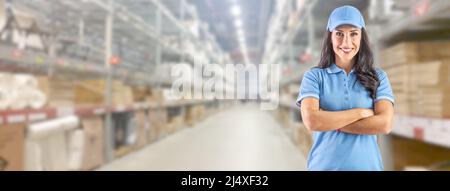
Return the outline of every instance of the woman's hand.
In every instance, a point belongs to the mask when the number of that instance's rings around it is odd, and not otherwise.
[[[359,114],[366,116],[372,114],[372,116],[364,118],[341,129],[342,132],[354,134],[364,134],[368,135],[381,134],[389,134],[392,128],[393,119],[394,113],[393,105],[391,101],[387,100],[381,100],[376,102],[374,107],[374,111],[361,110]]]

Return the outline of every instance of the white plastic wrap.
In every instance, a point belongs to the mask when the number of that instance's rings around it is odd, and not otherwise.
[[[71,116],[62,118],[38,123],[28,126],[27,132],[25,152],[25,170],[71,170],[80,169],[82,158],[82,148],[84,143],[83,136],[83,132],[74,132],[74,134],[67,133],[73,130],[79,126],[79,119],[75,116]]]
[[[45,94],[39,91],[33,91],[30,95],[28,102],[30,107],[33,109],[38,109],[44,107],[47,101],[47,98]]]
[[[35,77],[31,75],[27,74],[18,74],[14,75],[14,82],[16,86],[35,88],[36,88],[38,83]]]
[[[24,109],[26,108],[28,104],[27,102],[28,98],[27,98],[32,91],[31,89],[24,87],[19,86],[10,90],[11,97],[9,101],[9,108],[16,110]]]
[[[29,108],[38,109],[44,107],[47,101],[47,98],[45,94],[39,90],[38,86],[38,82],[34,76],[26,74],[16,74],[0,73],[0,110],[12,109],[17,110]]]
[[[31,139],[40,139],[45,137],[56,133],[60,133],[77,128],[79,125],[79,118],[75,116],[70,116],[66,117],[43,122],[33,124],[28,127],[28,132],[27,137]]]
[[[71,131],[67,132],[67,138],[68,162],[68,166],[69,170],[74,170],[72,171],[80,170],[82,167],[84,148],[84,143],[85,139],[84,132],[82,129],[78,129]]]

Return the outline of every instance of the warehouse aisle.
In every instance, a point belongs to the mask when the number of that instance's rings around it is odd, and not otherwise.
[[[306,170],[306,162],[305,158],[288,138],[273,117],[267,112],[259,110],[258,106],[254,105],[248,105],[238,107],[218,113],[206,119],[192,128],[187,128],[175,134],[169,136],[141,150],[116,160],[98,170],[188,170],[192,171],[203,170],[221,170],[225,171],[232,170],[253,170],[257,171],[262,170]]]

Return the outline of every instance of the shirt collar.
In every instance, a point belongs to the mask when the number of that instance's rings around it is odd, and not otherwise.
[[[332,74],[342,72],[344,72],[344,70],[340,68],[335,64],[333,63],[331,66],[326,69],[328,73]],[[354,72],[354,69],[353,69],[349,72],[352,73]]]

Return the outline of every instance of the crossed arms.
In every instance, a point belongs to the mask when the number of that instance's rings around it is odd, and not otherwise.
[[[357,134],[375,135],[376,134],[389,134],[391,130],[394,112],[393,104],[387,100],[381,100],[375,103],[374,109],[365,109],[359,108],[341,111],[324,111],[319,108],[319,100],[315,98],[304,98],[301,103],[301,113],[304,124],[310,131],[326,131],[339,130],[346,133]]]

